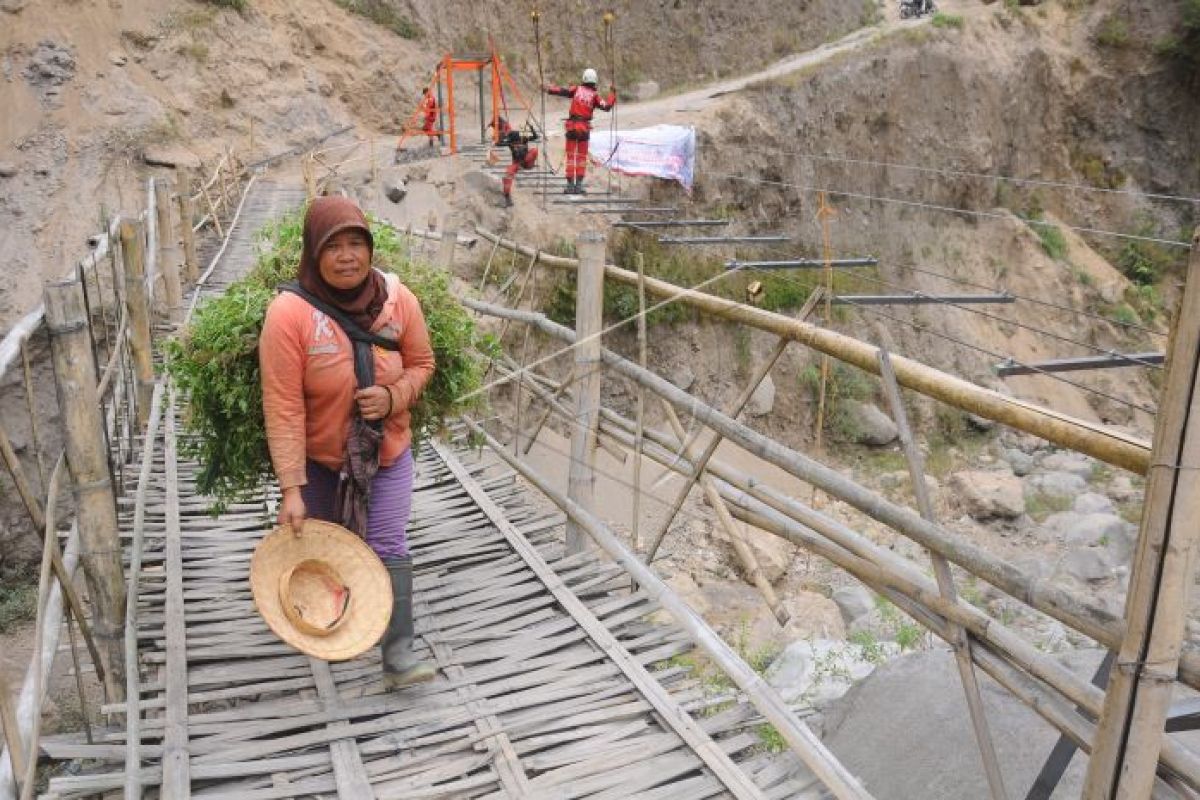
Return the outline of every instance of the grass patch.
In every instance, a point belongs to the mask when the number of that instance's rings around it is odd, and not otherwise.
[[[202,0],[210,5],[216,6],[222,8],[228,8],[241,13],[248,9],[248,0]]]
[[[420,38],[422,33],[419,27],[407,17],[398,12],[387,0],[333,0],[337,5],[350,12],[362,16],[404,38],[410,40]]]
[[[773,725],[769,723],[762,723],[756,730],[759,739],[763,750],[769,753],[782,753],[788,746],[786,741],[783,737]]]
[[[28,576],[11,574],[6,576],[0,588],[0,633],[7,633],[22,624],[32,621],[36,616],[37,583],[28,581]]]
[[[931,20],[933,27],[961,29],[964,27],[964,18],[960,15],[956,15],[940,12],[936,12]]]
[[[1122,19],[1114,14],[1107,17],[1099,26],[1096,33],[1096,43],[1103,47],[1118,49],[1127,47],[1130,42],[1130,35],[1128,24]]]
[[[1119,168],[1107,163],[1103,157],[1094,152],[1073,147],[1069,155],[1072,168],[1081,175],[1088,184],[1097,188],[1108,189],[1117,189],[1124,185],[1128,176]]]
[[[1053,514],[1068,511],[1072,506],[1072,498],[1048,494],[1038,491],[1027,496],[1025,501],[1026,511],[1032,519],[1039,522],[1043,521]]]
[[[1068,248],[1065,237],[1061,230],[1053,224],[1041,222],[1033,226],[1043,249],[1047,255],[1056,260],[1061,261],[1065,259]]]

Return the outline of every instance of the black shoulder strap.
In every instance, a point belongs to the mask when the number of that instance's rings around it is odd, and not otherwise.
[[[342,311],[324,302],[306,290],[296,280],[281,285],[279,290],[293,293],[301,297],[315,308],[324,313],[338,324],[352,341],[361,342],[394,351],[399,351],[400,347],[399,342],[364,330]]]

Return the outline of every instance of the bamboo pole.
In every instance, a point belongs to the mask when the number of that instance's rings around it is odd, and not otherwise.
[[[1097,746],[1089,763],[1085,786],[1087,798],[1146,798],[1152,785],[1183,642],[1195,553],[1200,529],[1200,397],[1200,229],[1193,237],[1187,282],[1170,341],[1166,382],[1160,405],[1141,527],[1126,603],[1126,628],[1106,695]]]
[[[35,407],[32,371],[27,342],[23,341],[20,344],[26,404],[31,426],[31,445],[33,449],[38,471],[40,486],[44,492],[47,487],[47,475],[42,450],[40,428]]]
[[[49,283],[45,288],[46,325],[49,331],[60,409],[66,434],[66,457],[74,482],[80,533],[84,546],[82,561],[94,611],[93,627],[104,668],[106,690],[113,699],[122,697],[123,658],[120,643],[124,619],[124,592],[121,550],[104,427],[95,378],[96,372],[89,343],[81,288],[77,281]]]
[[[458,235],[458,226],[456,221],[448,220],[443,229],[437,259],[437,264],[447,270],[451,270],[454,264]]]
[[[585,231],[577,237],[576,244],[580,259],[580,267],[577,275],[575,349],[575,372],[579,379],[579,389],[576,395],[575,419],[578,423],[572,432],[568,481],[570,501],[591,514],[594,507],[594,471],[596,432],[598,426],[601,388],[601,347],[600,334],[603,324],[605,236]],[[569,519],[566,528],[566,554],[573,555],[588,549],[587,530]]]
[[[608,351],[602,351],[601,357],[619,373],[646,386],[648,390],[671,401],[676,408],[692,415],[750,453],[779,467],[901,533],[921,545],[940,554],[1021,601],[1109,647],[1115,647],[1123,634],[1123,622],[1106,608],[1056,585],[1029,578],[1023,571],[939,526],[861,486],[832,469],[776,442],[720,413],[656,375],[642,371],[634,364]],[[547,320],[543,315],[516,311],[465,298],[464,304],[477,311],[534,324],[547,333],[566,342],[576,341],[572,331]],[[1192,653],[1183,656],[1184,673],[1190,684],[1200,686],[1200,660]]]
[[[51,473],[48,492],[46,525],[44,532],[42,555],[39,572],[35,636],[32,661],[36,663],[42,660],[44,649],[44,626],[48,609],[53,545],[57,536],[55,513],[57,509],[59,489],[64,461],[61,455]],[[28,741],[23,748],[28,757],[25,763],[25,771],[20,783],[20,800],[31,800],[35,787],[41,724],[40,708],[33,718]],[[34,672],[33,696],[40,699],[44,692],[43,675],[39,670]],[[49,306],[47,309],[49,324]]]
[[[158,267],[164,281],[163,304],[168,319],[177,320],[182,310],[183,299],[179,265],[178,250],[175,244],[174,233],[175,228],[172,224],[170,182],[156,178],[156,206],[155,210],[157,225]]]
[[[764,574],[756,557],[746,542],[744,534],[732,517],[727,506],[717,491],[713,482],[703,471],[702,467],[697,466],[692,473],[698,476],[701,487],[736,555],[745,570],[751,582],[758,590],[770,610],[781,627],[785,627],[790,620],[790,616]],[[663,400],[663,409],[671,426],[680,442],[684,442],[687,438],[684,429],[671,405]],[[694,456],[689,452],[685,452],[685,456],[691,460]]]
[[[185,180],[183,184],[184,189],[177,194],[177,200],[186,280],[193,285],[199,280],[200,273],[196,250],[195,235],[192,224],[195,213],[194,203],[186,191],[187,184]]]
[[[526,444],[522,451],[522,455],[528,455],[553,411],[552,406],[548,405],[526,439]],[[575,372],[572,366],[566,378],[554,391],[551,395],[551,400],[557,400],[563,397],[574,380]]]
[[[631,517],[631,545],[634,552],[640,551],[641,475],[645,405],[645,391],[641,384],[636,384],[636,419],[637,427],[633,451],[633,495]],[[637,320],[638,360],[639,366],[643,369],[647,369],[647,330],[644,253],[639,252],[635,255],[638,278],[638,316]]]
[[[516,385],[514,405],[513,452],[514,456],[518,455],[522,430],[522,391],[525,381],[526,366],[528,359],[528,350],[531,331],[531,326],[525,326],[520,353],[520,359],[516,375]],[[529,305],[531,310],[535,307],[537,273],[533,270],[531,278]]]
[[[862,786],[794,714],[778,694],[756,673],[668,586],[617,539],[598,518],[567,496],[552,488],[544,478],[510,455],[503,446],[472,421],[466,420],[467,425],[489,445],[498,456],[537,487],[543,494],[557,504],[579,528],[631,574],[644,592],[675,618],[684,630],[726,673],[817,777],[839,799],[869,800],[870,796]]]
[[[125,282],[125,300],[130,332],[129,340],[136,382],[137,412],[138,429],[144,429],[150,414],[151,397],[155,381],[154,375],[150,313],[145,280],[143,223],[135,220],[124,220],[120,227],[120,235]]]
[[[826,192],[819,192],[819,207],[817,216],[822,228],[824,272],[824,307],[823,320],[826,328],[830,328],[832,321],[833,276],[831,230],[831,223],[837,212],[828,204]],[[821,358],[818,408],[815,423],[815,449],[818,454],[823,452],[824,421],[831,367],[831,361],[829,353],[823,353]]]
[[[971,656],[972,643],[961,626],[953,626],[946,637],[952,646],[965,695],[974,733],[993,800],[1006,800],[1007,794],[993,740],[989,729],[985,710]],[[899,436],[906,458],[917,506],[922,517],[931,522],[937,521],[925,479],[923,460],[912,434],[898,384],[887,351],[881,348],[879,358],[883,389],[899,432]],[[939,591],[948,602],[956,602],[957,594],[949,562],[941,555],[930,552]]]
[[[900,385],[971,413],[1038,436],[1058,445],[1084,453],[1107,463],[1142,474],[1148,469],[1150,455],[1147,443],[1116,430],[1082,421],[1057,412],[1005,396],[907,358],[893,357],[893,363]],[[658,297],[676,300],[710,314],[791,339],[873,374],[878,374],[878,348],[849,336],[779,314],[685,288],[648,276],[645,281],[647,291]],[[479,235],[517,253],[533,254],[533,249],[499,237],[483,228],[476,228]],[[604,269],[609,279],[631,286],[637,286],[637,273],[609,265]],[[546,266],[562,269],[577,269],[577,260],[542,254],[541,260]]]
[[[479,285],[478,291],[482,296],[484,291],[494,258],[499,248],[498,242],[493,245],[486,263]],[[411,224],[408,231],[411,238]]]
[[[0,724],[3,728],[13,775],[24,775],[24,753],[17,721],[13,706],[11,689],[6,676],[0,670]]]

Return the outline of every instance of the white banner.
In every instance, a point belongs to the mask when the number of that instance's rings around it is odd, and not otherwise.
[[[696,137],[694,128],[670,125],[659,125],[635,130],[613,132],[605,130],[592,130],[589,153],[592,160],[598,164],[628,175],[657,177],[677,181],[690,192],[693,184],[695,163]]]

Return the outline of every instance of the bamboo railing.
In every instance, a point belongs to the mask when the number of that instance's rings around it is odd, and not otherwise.
[[[172,181],[148,179],[144,207],[135,216],[115,217],[93,241],[93,250],[47,290],[47,300],[21,318],[0,341],[0,380],[19,365],[30,451],[23,460],[12,443],[10,429],[19,417],[0,425],[0,455],[33,530],[41,536],[42,564],[38,581],[34,652],[14,701],[7,686],[0,686],[0,720],[4,727],[4,746],[0,756],[0,800],[30,797],[39,749],[40,710],[49,686],[64,620],[68,623],[81,710],[88,732],[94,716],[86,702],[73,629],[79,632],[108,701],[124,698],[126,677],[137,676],[124,656],[126,587],[116,523],[116,499],[125,494],[133,477],[130,467],[138,451],[150,412],[156,380],[153,366],[153,332],[157,322],[169,325],[184,313],[182,287],[199,279],[195,236],[209,229],[224,233],[223,221],[235,213],[247,174],[231,150],[220,159],[210,176],[192,185],[185,173],[182,191],[172,192]],[[50,441],[50,419],[58,411],[66,422],[63,446]],[[92,614],[87,614],[76,579],[80,565],[84,570]],[[45,376],[70,383],[70,390],[58,387],[59,405],[40,398],[55,389]],[[46,353],[46,338],[55,354],[55,371],[34,369]],[[203,199],[208,212],[197,221],[194,208]],[[74,503],[65,513],[62,498],[70,496]],[[55,466],[47,476],[46,462]]]

